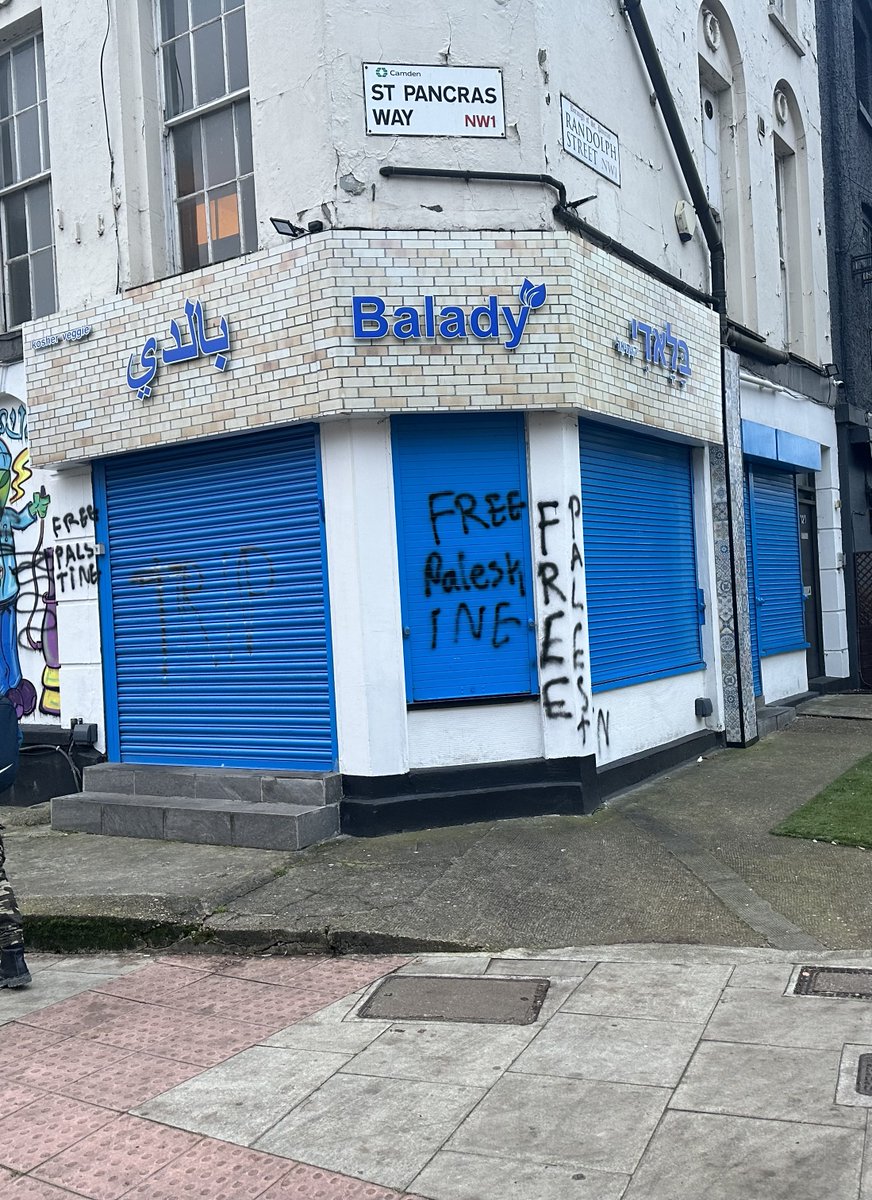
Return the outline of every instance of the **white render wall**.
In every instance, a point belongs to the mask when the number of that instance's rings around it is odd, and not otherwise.
[[[553,173],[566,182],[570,199],[594,196],[578,212],[594,225],[696,286],[708,287],[708,256],[700,234],[683,246],[673,218],[676,201],[689,199],[629,27],[616,0],[599,0],[580,11],[557,0],[494,0],[473,4],[460,0],[311,0],[303,20],[291,19],[281,0],[248,0],[249,52],[258,212],[262,247],[279,244],[270,216],[378,229],[552,229],[554,193],[548,188],[382,178],[377,171],[384,164]],[[0,43],[28,32],[41,11],[45,39],[60,310],[73,310],[170,273],[160,109],[152,0],[108,0],[90,0],[14,0],[0,11]],[[771,99],[780,79],[796,94],[807,139],[809,186],[809,261],[805,285],[815,316],[815,344],[804,348],[808,358],[830,361],[813,0],[796,0],[798,54],[758,0],[737,0],[723,10],[737,32],[748,99],[745,130],[754,210],[746,232],[754,240],[755,321],[765,336],[780,336]],[[505,139],[378,137],[365,135],[361,64],[366,61],[499,66],[504,72],[507,133]],[[699,4],[694,0],[647,0],[647,15],[698,163],[702,163],[698,70]],[[560,93],[619,135],[623,186],[618,187],[566,153],[561,145]],[[100,74],[101,52],[107,111],[104,116]]]

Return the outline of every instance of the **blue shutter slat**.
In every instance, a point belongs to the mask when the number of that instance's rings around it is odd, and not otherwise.
[[[687,447],[582,420],[580,430],[583,515],[593,690],[600,691],[649,679],[702,669],[699,594],[696,564],[691,455]]]
[[[757,598],[757,635],[760,654],[764,656],[806,648],[798,515],[795,479],[792,473],[755,466],[750,470],[750,489],[753,514],[753,551]]]
[[[523,417],[518,414],[445,414],[437,416],[405,416],[392,418],[392,440],[404,639],[407,698],[414,702],[535,693],[537,687],[529,515],[527,504],[526,455]],[[435,512],[452,506],[455,495],[463,493],[475,498],[476,512],[488,527],[470,517],[465,533],[459,513],[436,520],[439,543],[435,540],[430,514],[430,496]],[[441,557],[442,572],[456,571],[458,589],[449,591],[433,582],[427,596],[425,565],[432,554]],[[519,507],[517,520],[510,520],[507,511],[489,515],[486,496],[495,497],[494,506],[506,505],[510,492]],[[470,573],[478,563],[485,567],[473,587]],[[511,583],[506,572],[511,563],[518,563]]]
[[[336,760],[317,427],[302,427],[110,459],[103,468],[104,509],[98,516],[108,553],[101,579],[101,607],[110,614],[115,666],[111,688],[117,698],[116,751],[121,761],[288,770],[331,770]]]
[[[753,683],[755,696],[762,696],[762,680],[758,636],[757,613],[758,606],[757,602],[758,594],[755,571],[753,541],[753,510],[751,504],[749,477],[746,472],[744,483],[745,515],[745,536],[750,617],[750,631]]]

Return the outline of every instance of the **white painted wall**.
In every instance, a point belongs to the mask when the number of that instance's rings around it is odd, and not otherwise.
[[[763,700],[768,704],[806,692],[808,688],[808,681],[805,650],[761,657],[761,675],[763,690]]]
[[[674,223],[675,203],[688,197],[629,26],[616,0],[586,6],[583,14],[557,0],[492,0],[484,5],[452,0],[311,0],[304,20],[289,20],[275,0],[248,0],[247,13],[257,197],[262,245],[279,242],[269,217],[389,229],[536,229],[553,227],[553,191],[539,186],[382,179],[378,170],[383,163],[551,173],[565,180],[570,198],[594,197],[579,211],[587,220],[695,285],[708,286],[708,257],[700,234],[682,245]],[[43,0],[54,202],[63,219],[56,229],[60,308],[66,311],[167,273],[167,220],[162,164],[164,155],[151,0],[108,0]],[[829,362],[826,269],[812,0],[797,0],[796,31],[805,56],[799,56],[757,0],[738,0],[725,9],[736,31],[747,98],[741,135],[747,145],[753,209],[745,234],[754,241],[746,318],[777,340],[780,316],[774,194],[772,96],[780,79],[796,94],[807,143],[809,206],[807,290],[813,301],[815,336],[806,356]],[[504,70],[507,132],[505,139],[369,137],[364,132],[362,61],[498,66]],[[650,3],[645,9],[698,163],[704,162],[699,97],[699,3],[695,0]],[[618,135],[621,145],[621,188],[566,153],[561,147],[561,92]],[[40,8],[35,0],[17,0],[0,11],[0,42],[27,32]]]
[[[527,702],[500,704],[449,706],[408,710],[409,768],[419,768],[491,763],[543,758],[545,749],[538,702],[533,698]]]
[[[706,721],[695,717],[694,702],[697,697],[711,694],[707,682],[707,670],[598,693],[594,697],[597,708],[597,762],[602,766],[705,730],[708,726]]]
[[[849,674],[845,604],[845,589],[840,512],[841,503],[838,475],[838,456],[835,417],[832,409],[743,372],[741,378],[741,405],[743,418],[784,430],[820,443],[821,449],[821,469],[816,475],[816,487],[821,608],[825,671],[828,676],[843,678]],[[803,654],[803,685],[778,692],[783,675],[773,673],[771,689],[764,684],[764,694],[768,703],[804,691],[807,685]]]
[[[335,695],[340,770],[351,775],[387,775],[404,773],[408,768],[403,647],[389,418],[362,418],[321,424],[321,443]]]

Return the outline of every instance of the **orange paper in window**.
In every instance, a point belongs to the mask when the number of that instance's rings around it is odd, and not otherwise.
[[[238,207],[236,194],[232,194],[210,200],[210,213],[213,241],[238,236],[240,231]]]

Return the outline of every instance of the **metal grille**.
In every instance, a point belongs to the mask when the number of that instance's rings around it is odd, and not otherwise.
[[[536,1021],[550,984],[548,979],[436,976],[410,976],[392,976],[382,982],[357,1012],[358,1017],[397,1021],[446,1021],[450,1022],[525,1025]]]
[[[872,688],[872,552],[857,552],[854,557],[855,561],[855,580],[857,607],[859,668],[860,677],[864,686]]]
[[[859,999],[872,999],[872,969],[806,966],[801,969],[793,994],[827,997]]]
[[[855,1087],[858,1094],[865,1096],[872,1096],[872,1054],[867,1053],[859,1056],[858,1063],[857,1077]]]

